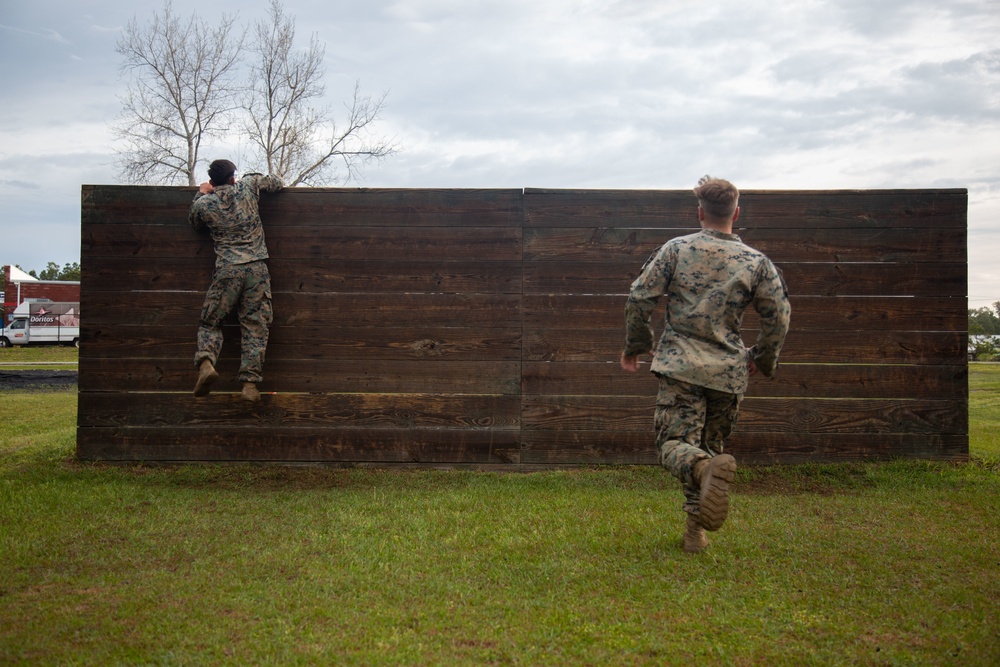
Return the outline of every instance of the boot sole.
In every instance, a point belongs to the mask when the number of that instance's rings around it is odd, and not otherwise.
[[[729,484],[734,480],[736,468],[736,460],[729,454],[720,454],[710,460],[704,472],[701,487],[698,518],[702,526],[709,531],[716,531],[721,527],[727,518],[729,507]]]
[[[212,384],[219,378],[218,372],[213,369],[212,372],[200,374],[194,390],[194,396],[201,397],[208,395]]]

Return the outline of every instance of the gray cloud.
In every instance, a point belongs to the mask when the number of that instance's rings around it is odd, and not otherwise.
[[[34,31],[2,24],[0,24],[0,30],[16,35],[44,41],[50,41],[67,45],[71,43],[59,33],[54,30],[43,28],[37,31]]]
[[[42,186],[38,183],[24,180],[4,179],[0,179],[0,190],[4,189],[25,190],[40,190]]]

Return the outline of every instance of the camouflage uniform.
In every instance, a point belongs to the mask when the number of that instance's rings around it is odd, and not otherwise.
[[[752,359],[760,371],[768,378],[774,374],[782,345],[789,326],[790,310],[785,286],[779,271],[764,254],[743,244],[738,236],[706,228],[700,232],[668,241],[648,261],[632,285],[626,307],[626,357],[653,351],[653,332],[649,320],[660,296],[667,296],[665,327],[653,354],[651,371],[660,378],[655,419],[656,441],[660,463],[682,482],[685,498],[684,511],[697,512],[699,494],[693,475],[694,464],[723,452],[724,439],[731,434],[737,420],[739,405],[749,381],[748,359]],[[760,316],[760,332],[754,347],[746,350],[739,330],[745,309],[751,304]]]
[[[207,228],[211,235],[217,256],[213,278],[202,308],[197,338],[198,350],[195,356],[195,367],[206,359],[216,365],[223,341],[221,326],[224,319],[237,305],[242,334],[241,348],[242,358],[239,376],[240,381],[259,383],[262,379],[262,370],[272,316],[270,277],[265,261],[268,257],[258,206],[259,191],[276,192],[284,186],[278,177],[249,173],[233,185],[220,185],[210,194],[197,193],[189,212],[189,222],[195,230]]]

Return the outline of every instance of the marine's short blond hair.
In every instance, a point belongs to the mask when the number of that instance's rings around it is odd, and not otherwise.
[[[727,219],[732,217],[738,207],[739,197],[739,190],[731,183],[723,179],[714,178],[706,175],[700,179],[694,193],[698,199],[699,205],[704,211],[707,217],[715,219]]]

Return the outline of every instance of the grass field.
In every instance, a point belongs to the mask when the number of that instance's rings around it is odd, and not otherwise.
[[[1000,660],[1000,446],[1000,366],[973,365],[970,382],[971,463],[961,465],[915,461],[740,469],[730,518],[705,553],[693,557],[680,551],[679,485],[658,469],[633,467],[524,474],[257,466],[114,466],[74,462],[75,392],[0,392],[0,665],[665,665],[996,665]]]
[[[78,365],[79,351],[76,347],[66,346],[46,345],[42,346],[15,346],[7,348],[0,348],[0,371],[9,370],[42,369],[76,370]]]
[[[969,388],[970,397],[969,412],[970,452],[973,456],[990,461],[995,464],[1000,460],[1000,363],[970,363]]]

